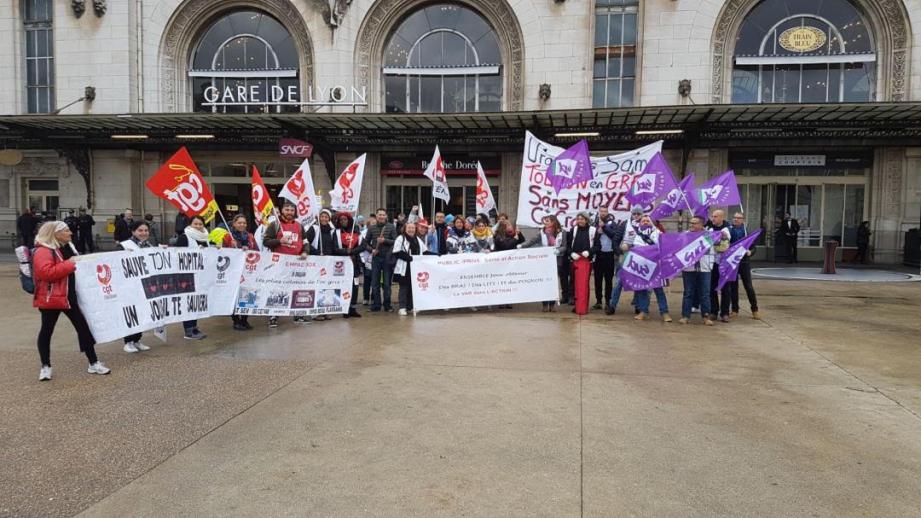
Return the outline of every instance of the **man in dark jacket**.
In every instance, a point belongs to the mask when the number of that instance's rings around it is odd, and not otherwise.
[[[753,245],[742,258],[739,264],[738,277],[736,281],[727,283],[730,289],[731,307],[731,317],[738,317],[739,309],[739,278],[741,280],[750,304],[753,319],[760,320],[760,316],[755,292],[753,288],[750,257],[755,247]],[[747,236],[747,230],[745,227],[745,219],[744,214],[740,212],[736,212],[733,217],[729,230],[731,237],[730,244],[734,244]]]
[[[800,231],[800,226],[797,220],[792,218],[789,213],[784,213],[784,220],[781,225],[781,229],[787,254],[788,263],[798,263],[797,252],[797,246],[798,234]]]
[[[133,220],[133,213],[132,209],[128,208],[124,212],[121,218],[116,218],[115,223],[115,227],[113,235],[115,242],[121,242],[129,239],[132,237],[132,233],[130,229],[130,226]]]
[[[622,254],[622,246],[627,229],[627,221],[621,222],[611,221],[604,224],[601,228],[601,234],[610,239],[612,249],[615,255],[614,264],[614,270],[613,287],[610,296],[606,296],[606,301],[605,314],[610,316],[614,314],[622,292],[623,286],[619,278],[615,275],[619,267],[619,261]],[[596,235],[596,239],[599,239],[599,246],[604,248],[600,241],[601,237]]]
[[[74,212],[71,209],[63,220],[66,225],[67,223],[69,230],[71,231],[74,241],[78,233],[78,220]]]
[[[392,268],[388,263],[388,258],[396,237],[396,230],[393,224],[389,222],[386,210],[382,208],[376,211],[376,223],[369,225],[364,247],[372,254],[372,267],[371,271],[372,287],[372,304],[370,310],[377,313],[383,308],[387,312],[393,312],[391,296],[392,292]],[[381,282],[383,278],[383,301],[381,295]]]
[[[595,235],[597,253],[593,262],[594,287],[596,303],[592,309],[602,309],[604,303],[605,308],[611,298],[613,287],[613,280],[616,269],[617,260],[620,253],[619,247],[623,237],[623,229],[617,225],[614,216],[610,214],[607,207],[601,207],[598,214],[597,231]]]
[[[714,250],[716,253],[716,259],[711,271],[711,287],[710,296],[711,320],[717,320],[718,317],[724,324],[729,322],[730,305],[731,293],[728,285],[724,285],[718,293],[717,288],[719,281],[719,263],[722,253],[726,251],[731,243],[728,237],[714,244]],[[725,220],[725,212],[721,209],[717,209],[712,212],[710,218],[705,225],[705,229],[709,231],[728,231],[730,226]]]
[[[29,208],[24,210],[22,214],[17,219],[17,229],[21,239],[22,244],[30,249],[34,247],[34,240],[36,232],[36,228],[38,224],[38,220],[34,213],[34,209]]]
[[[86,209],[80,208],[78,212],[78,221],[77,246],[78,250],[81,254],[86,253],[93,253],[95,249],[93,237],[95,221],[91,215],[87,214]]]
[[[449,229],[443,212],[437,212],[435,215],[435,225],[434,223],[435,234],[437,241],[437,252],[439,256],[448,254],[447,245],[447,240],[449,232]]]

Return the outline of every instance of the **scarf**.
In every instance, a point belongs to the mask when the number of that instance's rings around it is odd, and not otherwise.
[[[546,236],[548,246],[555,247],[556,245],[557,234],[552,229],[544,228],[543,232]]]
[[[184,235],[188,238],[189,246],[193,246],[200,243],[208,243],[209,239],[209,233],[205,230],[200,231],[191,226],[187,226],[184,230]]]
[[[146,248],[151,247],[149,240],[146,240],[142,241],[133,236],[129,239],[132,241],[140,248]]]
[[[454,234],[457,238],[462,238],[466,237],[467,233],[466,229],[460,228],[462,229],[457,229],[456,227],[452,227],[452,230]]]
[[[233,238],[240,246],[240,248],[249,248],[249,233],[245,230],[241,232],[231,228],[231,234]]]
[[[491,236],[492,233],[488,226],[481,231],[478,231],[475,227],[472,232],[476,240],[483,240]]]

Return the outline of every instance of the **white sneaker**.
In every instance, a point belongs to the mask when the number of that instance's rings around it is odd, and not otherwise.
[[[102,362],[98,361],[89,365],[87,372],[93,374],[105,375],[110,373],[110,369],[105,366]]]
[[[412,310],[413,315],[414,317],[418,315],[418,310],[414,310],[416,309]]]
[[[40,372],[39,381],[51,380],[52,376],[52,368],[49,366],[42,366]]]
[[[406,309],[401,308],[398,312],[399,316],[407,316],[407,314],[408,314]]]
[[[129,343],[125,343],[123,347],[123,351],[127,353],[137,353],[139,349],[136,346],[134,342],[127,342]]]
[[[149,351],[151,348],[139,342],[135,342],[134,345],[138,351]]]

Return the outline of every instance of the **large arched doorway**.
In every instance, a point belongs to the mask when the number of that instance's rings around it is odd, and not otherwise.
[[[303,18],[289,0],[228,0],[220,2],[209,0],[186,0],[174,13],[163,33],[160,49],[160,112],[182,112],[205,108],[216,110],[213,106],[203,107],[200,102],[204,94],[203,80],[210,80],[214,86],[232,86],[233,100],[240,101],[240,87],[245,87],[247,102],[255,85],[263,98],[272,101],[273,89],[276,96],[279,88],[283,88],[284,98],[288,98],[289,86],[295,86],[298,93],[307,91],[313,80],[313,51],[310,36]],[[235,67],[236,62],[249,77],[230,77],[226,74],[200,75],[203,69],[218,70],[222,67]],[[256,111],[256,105],[243,105],[222,106],[220,111]],[[273,109],[277,111],[281,105],[276,104]]]
[[[524,85],[523,80],[523,36],[514,12],[505,0],[457,0],[453,2],[433,2],[425,0],[378,0],[369,10],[360,27],[355,52],[355,81],[358,88],[365,87],[372,112],[389,110],[385,85],[392,86],[393,111],[476,111],[480,102],[479,111],[520,110],[523,106]],[[433,87],[437,84],[441,97],[435,110],[434,94],[425,104],[428,109],[411,105],[413,82],[420,88],[425,84]],[[470,53],[430,53],[428,49],[436,50],[435,42],[459,42],[456,48]],[[444,87],[448,93],[449,106],[444,110]],[[423,20],[426,13],[446,15]],[[462,72],[448,70],[454,66],[468,67]],[[410,98],[398,105],[395,100],[402,95]],[[404,94],[399,88],[400,81],[408,91]],[[463,102],[453,102],[461,95],[465,96]],[[468,84],[474,86],[468,97]],[[424,68],[429,68],[424,74],[418,73]],[[416,95],[417,106],[422,99]]]
[[[911,40],[903,3],[898,0],[826,0],[822,2],[805,2],[794,0],[730,0],[723,7],[714,30],[712,51],[712,99],[714,103],[903,101],[908,98],[908,56]]]

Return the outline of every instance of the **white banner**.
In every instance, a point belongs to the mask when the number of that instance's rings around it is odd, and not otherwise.
[[[111,252],[80,257],[77,263],[76,282],[78,302],[98,343],[107,342],[168,324],[220,315],[232,315],[244,262],[243,252],[235,249],[148,248],[134,251]]]
[[[312,256],[302,260],[299,256],[249,251],[246,255],[242,281],[239,286],[236,313],[244,315],[279,316],[304,316],[341,313],[347,313],[351,299],[354,279],[352,260],[347,256]]]
[[[460,254],[414,257],[411,266],[413,301],[414,308],[421,311],[454,308],[549,301],[558,299],[558,278],[555,253],[552,248],[547,247],[480,254]]]
[[[541,141],[530,132],[526,132],[517,216],[517,226],[533,228],[541,227],[541,219],[548,214],[556,215],[565,228],[572,227],[579,212],[587,212],[594,216],[601,206],[606,206],[618,221],[626,221],[629,217],[630,205],[624,196],[629,190],[636,175],[642,171],[650,159],[662,149],[662,140],[622,154],[603,157],[592,157],[592,163],[595,179],[563,190],[557,195],[546,177],[546,170],[552,159],[565,150]]]

